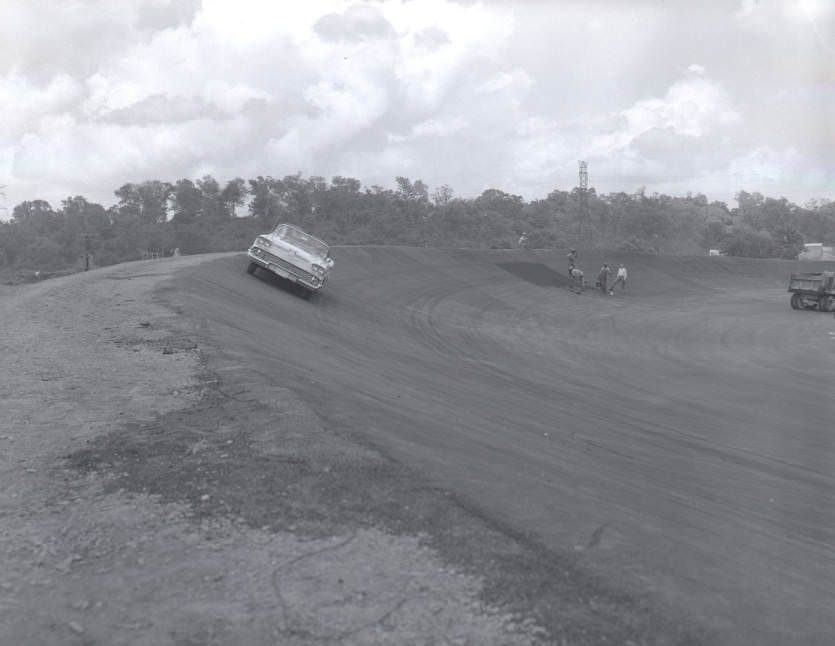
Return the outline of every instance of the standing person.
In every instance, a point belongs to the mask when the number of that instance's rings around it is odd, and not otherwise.
[[[627,277],[627,270],[621,262],[617,271],[615,283],[612,286],[611,293],[613,293],[616,286],[620,284],[622,288],[622,292],[625,288]]]
[[[526,232],[523,231],[519,239],[518,244],[520,248],[525,249],[529,249],[529,239]]]
[[[609,267],[607,263],[604,263],[598,275],[598,284],[602,292],[602,293],[606,294],[608,290],[607,289],[608,278],[611,272]]]
[[[570,277],[575,267],[576,256],[576,252],[574,249],[570,249],[570,251],[567,257],[568,259],[568,271]]]
[[[585,284],[584,283],[584,274],[581,269],[577,267],[574,267],[569,270],[569,275],[571,276],[574,288],[578,294],[584,291]]]

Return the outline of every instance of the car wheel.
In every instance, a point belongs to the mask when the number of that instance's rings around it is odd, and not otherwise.
[[[253,275],[254,275],[255,272],[258,266],[255,262],[250,262],[246,270],[248,274]]]

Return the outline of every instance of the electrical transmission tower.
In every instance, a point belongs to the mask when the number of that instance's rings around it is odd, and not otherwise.
[[[578,236],[581,244],[585,246],[588,242],[590,225],[589,220],[588,193],[588,162],[580,160],[579,163],[579,206],[578,229]]]

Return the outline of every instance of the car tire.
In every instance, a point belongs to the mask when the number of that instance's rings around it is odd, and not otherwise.
[[[246,270],[248,274],[253,275],[254,275],[256,270],[258,267],[257,263],[253,262],[250,262]]]

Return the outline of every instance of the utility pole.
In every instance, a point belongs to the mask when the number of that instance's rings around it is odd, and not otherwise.
[[[589,222],[588,193],[588,162],[581,160],[579,162],[579,208],[578,231],[578,236],[582,245],[588,244]]]

